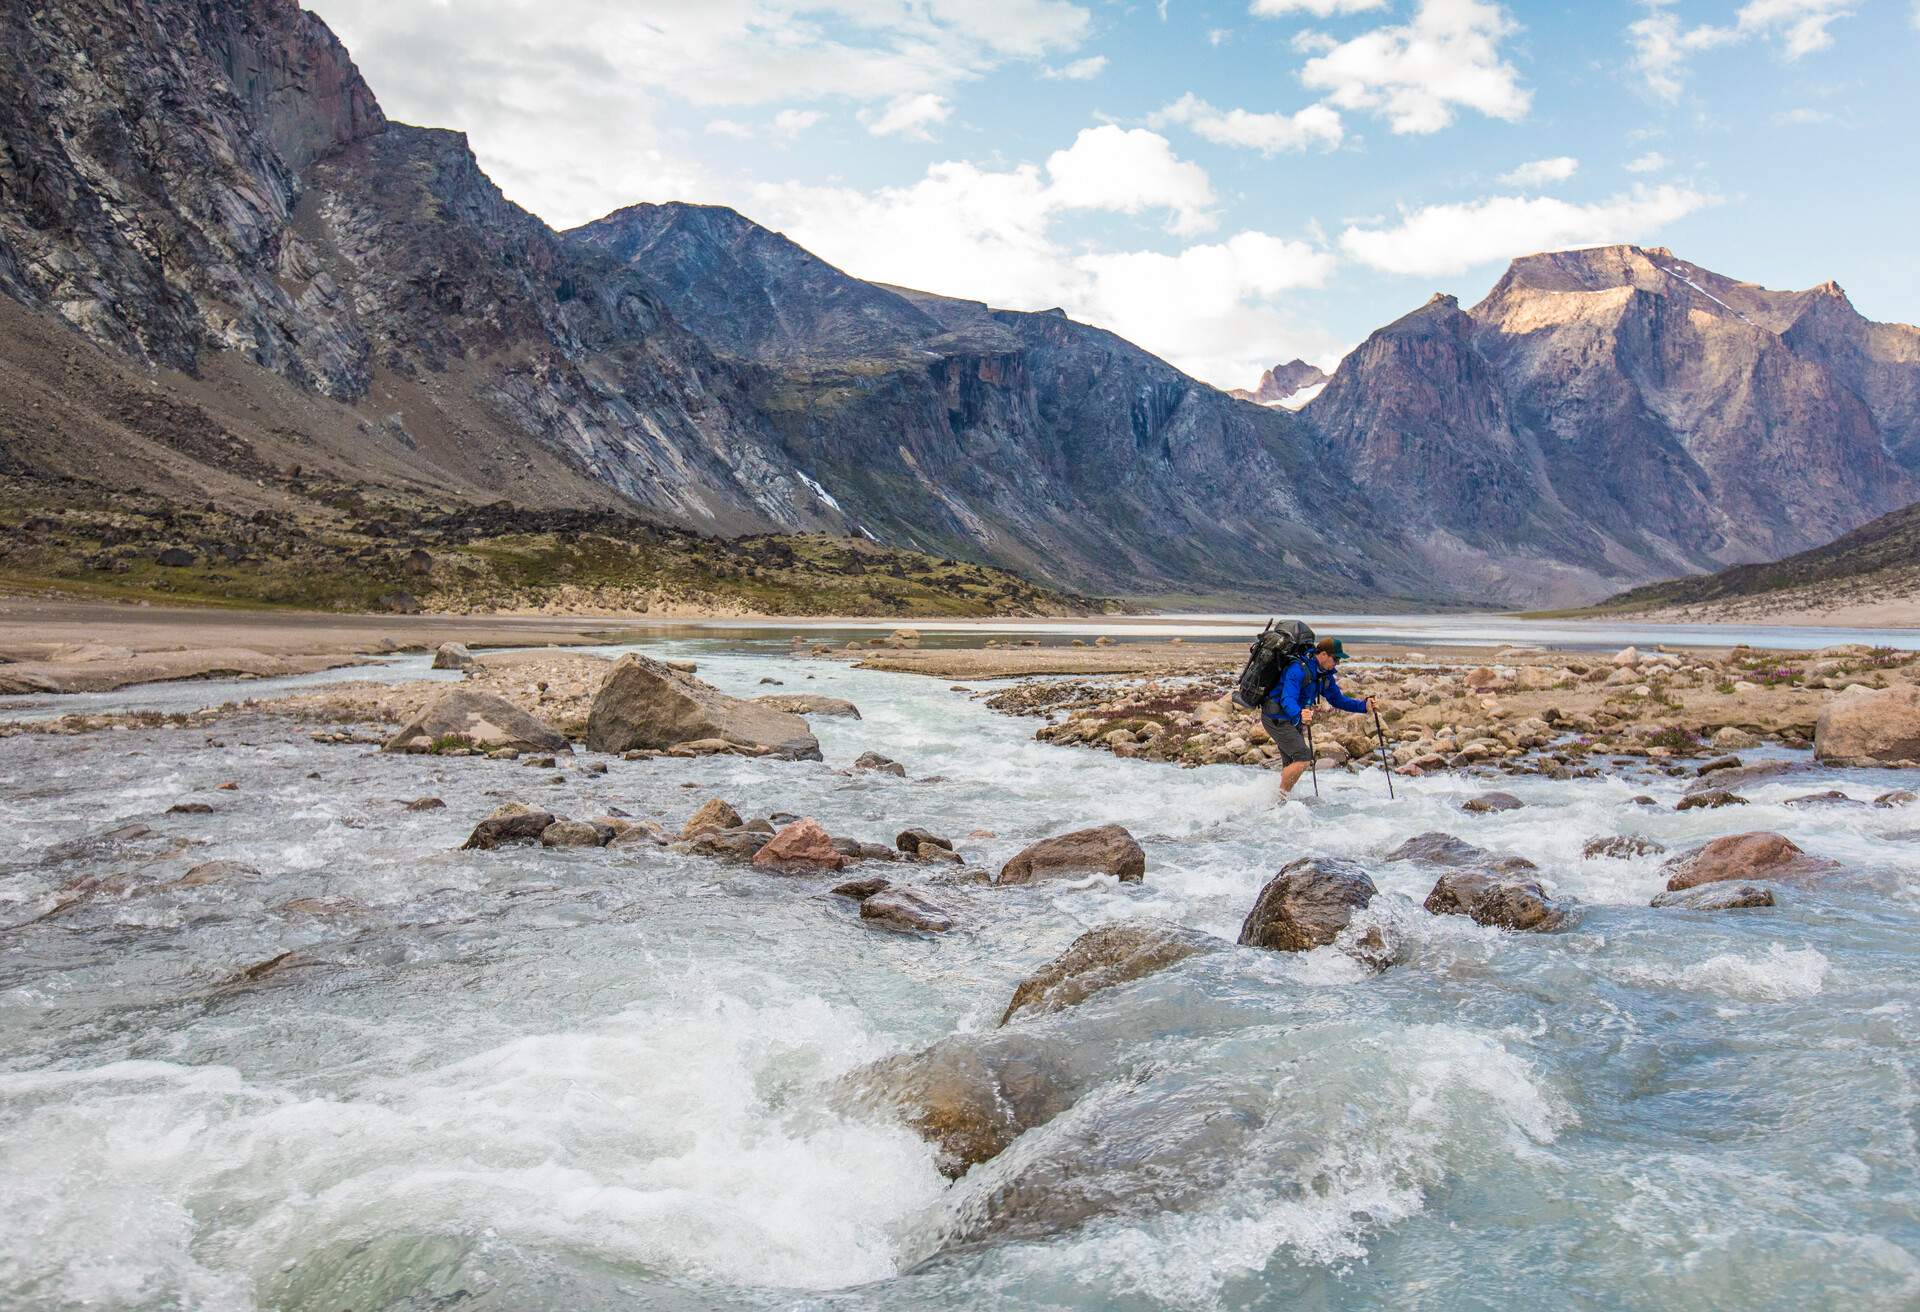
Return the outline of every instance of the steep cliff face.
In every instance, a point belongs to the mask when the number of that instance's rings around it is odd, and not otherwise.
[[[383,477],[376,451],[390,452],[455,493],[492,490],[536,503],[603,504],[622,499],[674,521],[718,532],[838,526],[808,500],[737,377],[614,260],[571,245],[501,197],[458,134],[389,125],[341,46],[320,21],[285,0],[165,5],[64,2],[6,9],[0,123],[9,148],[0,166],[0,287],[27,306],[56,314],[96,342],[203,383],[232,383],[236,357],[347,409],[309,437],[308,463]],[[188,403],[257,412],[228,391]]]
[[[757,399],[781,435],[785,451],[862,530],[893,541],[1009,563],[1066,582],[1130,591],[1357,601],[1382,596],[1466,599],[1451,580],[1426,576],[1391,524],[1374,518],[1358,488],[1316,466],[1308,432],[1290,415],[1235,401],[1111,334],[1054,312],[1020,313],[856,280],[731,211],[680,205],[636,206],[569,234],[570,242],[621,256],[692,330],[758,371]]]
[[[1349,356],[1305,415],[1341,466],[1384,493],[1435,544],[1462,544],[1489,582],[1511,574],[1513,562],[1535,558],[1575,572],[1555,579],[1555,587],[1596,588],[1611,580],[1655,577],[1779,555],[1825,541],[1920,494],[1897,457],[1912,445],[1912,396],[1920,371],[1900,361],[1911,330],[1862,321],[1835,288],[1777,294],[1697,269],[1662,249],[1612,247],[1528,257],[1515,263],[1484,300],[1465,312],[1446,297],[1375,334]]]

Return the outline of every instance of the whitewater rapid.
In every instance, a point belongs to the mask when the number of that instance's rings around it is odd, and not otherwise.
[[[1271,774],[1232,766],[1187,771],[1034,742],[1034,722],[995,715],[941,682],[788,659],[774,642],[662,644],[729,692],[807,691],[851,698],[865,718],[815,720],[827,762],[611,760],[608,775],[316,745],[287,720],[1,741],[0,1007],[0,1305],[39,1308],[1155,1308],[1912,1307],[1920,1300],[1920,976],[1911,965],[1920,912],[1920,811],[1785,808],[1785,798],[1834,787],[1865,799],[1902,782],[1891,773],[1805,771],[1751,785],[1749,807],[1674,813],[1683,779],[1507,780],[1525,809],[1467,817],[1457,804],[1486,781],[1421,778],[1390,803],[1380,774],[1323,775],[1324,805],[1273,809]],[[954,1183],[914,1132],[831,1098],[838,1077],[880,1057],[995,1028],[1015,983],[1094,924],[1151,914],[1232,939],[1262,882],[1307,853],[1351,857],[1371,872],[1408,957],[1378,976],[1334,952],[1204,955],[1050,1018],[1044,1033],[1090,1082],[1074,1107]],[[962,922],[936,939],[878,933],[823,887],[647,848],[456,850],[479,815],[514,797],[583,817],[615,806],[674,826],[713,794],[747,814],[810,813],[834,832],[883,842],[911,823],[948,835],[986,869],[1049,832],[1118,821],[1146,847],[1146,881],[931,890]],[[1637,832],[1673,848],[1743,829],[1776,829],[1849,871],[1827,885],[1784,888],[1778,909],[1712,914],[1649,910],[1659,858],[1583,861],[1587,839]],[[1531,860],[1584,910],[1565,933],[1519,936],[1419,910],[1434,872],[1380,858],[1406,837],[1437,828]],[[1006,1192],[1063,1176],[1120,1201],[1097,1216],[1046,1232],[965,1240]],[[249,862],[263,877],[98,898],[32,925],[76,876],[125,874],[149,887],[217,857]],[[839,772],[868,749],[901,760],[909,778]],[[153,834],[75,849],[62,844],[134,820]],[[236,974],[292,950],[291,964],[248,982]],[[213,815],[167,814],[191,798]]]

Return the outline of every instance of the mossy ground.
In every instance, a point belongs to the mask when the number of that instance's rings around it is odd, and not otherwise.
[[[1060,592],[992,567],[825,535],[708,537],[613,512],[522,509],[504,503],[452,509],[375,500],[352,488],[294,482],[286,511],[228,511],[212,503],[185,505],[137,493],[114,493],[74,482],[0,479],[0,590],[231,607],[266,607],[348,612],[414,609],[472,611],[559,607],[586,610],[710,609],[771,615],[875,615],[907,617],[1074,614],[1123,609],[1117,603]]]

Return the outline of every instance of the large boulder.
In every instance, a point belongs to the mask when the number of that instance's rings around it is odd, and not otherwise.
[[[1097,873],[1110,874],[1123,882],[1139,882],[1144,878],[1145,854],[1140,845],[1123,825],[1111,824],[1051,837],[1026,847],[1004,865],[996,883],[1003,885],[1021,885],[1045,879]]]
[[[1856,687],[1839,694],[1826,704],[1815,723],[1815,758],[1836,764],[1920,768],[1920,686],[1878,690]]]
[[[463,644],[455,642],[447,642],[439,645],[436,650],[430,667],[437,670],[463,670],[472,664],[474,658],[468,648]]]
[[[1809,855],[1785,836],[1767,830],[1724,836],[1669,859],[1661,868],[1669,874],[1667,890],[1680,891],[1715,882],[1758,879],[1765,880],[1820,873],[1833,869],[1833,864]]]
[[[724,694],[685,671],[631,652],[616,663],[595,697],[589,715],[586,742],[590,749],[615,753],[641,749],[668,750],[685,743],[711,739],[792,759],[822,760],[818,742],[800,717],[761,703]]]
[[[406,724],[382,747],[385,752],[420,753],[434,752],[448,746],[470,747],[483,752],[507,749],[523,752],[553,752],[570,750],[565,735],[500,696],[460,686],[439,695]]]
[[[506,844],[538,842],[547,828],[555,823],[556,818],[551,812],[510,801],[499,807],[477,824],[463,848],[477,850],[490,850]]]
[[[1079,936],[1067,950],[1022,982],[1015,991],[1000,1021],[1003,1026],[1019,1014],[1040,1015],[1055,1012],[1079,1003],[1099,991],[1150,975],[1190,956],[1215,950],[1221,943],[1210,936],[1166,921],[1136,920],[1101,926]]]
[[[1301,951],[1331,945],[1356,913],[1366,908],[1378,891],[1369,876],[1354,863],[1340,859],[1311,857],[1298,859],[1282,869],[1264,886],[1239,931],[1239,944],[1285,951]]]
[[[1693,795],[1716,790],[1729,790],[1755,782],[1794,772],[1799,768],[1794,762],[1783,760],[1769,760],[1731,767],[1727,767],[1695,779],[1685,789],[1686,794]]]
[[[1524,803],[1510,793],[1494,791],[1477,795],[1462,802],[1461,809],[1470,813],[1492,813],[1508,811],[1522,808]]]
[[[1519,931],[1551,931],[1565,923],[1568,908],[1548,895],[1538,880],[1500,875],[1492,871],[1450,870],[1439,878],[1425,900],[1424,909],[1435,915],[1464,915],[1483,925]]]
[[[768,867],[780,870],[819,870],[836,871],[849,864],[850,858],[837,850],[831,836],[816,820],[806,817],[789,824],[773,835],[753,856],[755,866]]]

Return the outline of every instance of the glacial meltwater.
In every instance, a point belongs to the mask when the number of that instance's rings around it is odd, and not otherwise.
[[[140,1309],[1253,1308],[1913,1308],[1920,1305],[1920,809],[1781,804],[1831,787],[1863,801],[1906,783],[1897,774],[1805,768],[1743,787],[1749,806],[1674,812],[1684,781],[1648,771],[1607,779],[1502,781],[1526,806],[1482,816],[1458,808],[1485,780],[1437,777],[1323,774],[1321,805],[1274,807],[1272,773],[1231,765],[1185,770],[1035,742],[1035,721],[997,715],[942,681],[793,660],[769,641],[672,644],[727,692],[811,691],[852,699],[865,718],[813,720],[826,761],[562,759],[559,768],[318,744],[294,721],[244,713],[211,726],[0,739],[0,1307]],[[1144,883],[1095,877],[1006,889],[938,880],[932,867],[879,867],[923,885],[959,922],[943,936],[894,935],[862,921],[831,878],[780,876],[652,846],[459,851],[475,821],[506,799],[586,818],[616,807],[674,828],[711,795],[754,817],[789,811],[877,843],[914,824],[954,838],[970,866],[992,870],[1033,839],[1105,821],[1126,824],[1148,854]],[[1402,953],[1378,974],[1337,951],[1219,950],[998,1031],[1013,987],[1093,925],[1152,915],[1232,940],[1264,881],[1307,853],[1354,859],[1384,892],[1369,910]],[[1018,1031],[1042,1055],[1031,1076],[1060,1081],[1060,1112],[953,1182],[910,1126],[841,1096],[849,1071],[948,1038]],[[1842,872],[1779,888],[1779,906],[1723,913],[1650,908],[1661,858],[1583,859],[1593,837],[1640,834],[1672,848],[1755,828],[1780,831]],[[1520,935],[1422,911],[1433,868],[1382,859],[1408,836],[1437,829],[1528,859],[1580,912],[1561,932]],[[900,760],[908,777],[845,770],[865,750]],[[185,870],[220,858],[257,869],[180,885]]]

